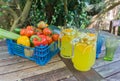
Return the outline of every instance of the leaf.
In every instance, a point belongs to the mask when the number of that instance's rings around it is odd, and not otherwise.
[[[4,13],[0,12],[0,16],[4,15],[2,14]]]
[[[2,0],[5,2],[9,2],[13,0],[11,0]]]
[[[6,5],[2,5],[1,8],[8,8],[10,7]]]

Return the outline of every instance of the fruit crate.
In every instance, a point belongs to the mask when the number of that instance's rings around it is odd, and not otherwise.
[[[8,51],[10,55],[15,55],[20,56],[24,58],[26,58],[35,62],[37,62],[35,63],[41,66],[43,66],[47,64],[52,58],[54,56],[59,53],[60,49],[59,51],[58,45],[58,41],[54,42],[50,45],[49,46],[45,45],[47,46],[44,46],[40,45],[42,46],[37,46],[33,48],[32,47],[28,47],[21,45],[17,44],[14,40],[8,39],[6,39],[6,43],[8,48]]]

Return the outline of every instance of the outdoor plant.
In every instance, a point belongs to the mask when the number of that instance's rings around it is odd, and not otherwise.
[[[33,0],[1,0],[0,3],[0,23],[1,23],[0,27],[5,29],[9,29],[12,31],[17,27],[23,28],[24,27],[28,25],[38,26],[37,25],[37,23],[42,20],[43,21],[47,22],[48,24],[52,24],[58,26],[75,26],[78,28],[85,28],[91,26],[95,21],[97,22],[102,16],[103,18],[106,12],[107,14],[107,12],[120,4],[119,0],[83,0]]]

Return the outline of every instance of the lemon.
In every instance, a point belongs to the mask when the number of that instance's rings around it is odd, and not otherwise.
[[[91,53],[92,49],[93,49],[93,45],[87,45],[86,49],[85,47],[84,50],[82,54],[86,54]]]
[[[89,33],[87,34],[91,37],[94,37],[96,35],[93,33]]]

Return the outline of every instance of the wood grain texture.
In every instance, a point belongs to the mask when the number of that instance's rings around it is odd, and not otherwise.
[[[17,59],[14,61],[18,63],[14,63],[12,60],[8,60],[9,62],[4,61],[4,64],[9,63],[9,65],[8,66],[4,66],[2,67],[1,65],[0,70],[0,75],[12,72],[16,72],[15,71],[24,69],[31,68],[37,66],[38,66],[35,62],[31,61],[26,61],[28,60],[20,61],[22,62],[17,61]],[[61,60],[58,58],[60,57],[55,56],[57,57],[55,57],[49,62],[53,62]],[[20,56],[19,58],[21,58]],[[11,61],[11,65],[10,63]]]
[[[37,66],[34,62],[30,61],[25,61],[27,62],[23,62],[12,64],[8,66],[0,67],[0,75],[8,73],[13,72],[24,69],[31,68]]]
[[[45,73],[38,75],[26,78],[21,81],[58,81],[64,78],[64,79],[68,78],[72,76],[72,73],[67,69],[69,68],[65,67],[60,69],[55,70]]]
[[[0,67],[7,66],[13,64],[22,62],[27,61],[29,60],[27,59],[25,59],[18,56],[13,56],[15,57],[11,58],[0,60]]]
[[[101,66],[102,67],[95,68],[95,69],[101,76],[105,78],[106,77],[108,77],[118,72],[120,72],[120,61],[116,61],[118,62],[115,62]]]
[[[7,45],[6,44],[6,41],[4,40],[0,40],[0,47],[3,46]]]
[[[117,73],[107,78],[106,79],[106,80],[111,81],[120,81],[120,72],[118,73]]]
[[[0,66],[3,66],[1,67],[13,64],[23,62],[28,61],[30,60],[17,56],[11,56],[8,54],[4,54],[7,55],[12,58],[0,59]],[[57,55],[52,58],[54,59],[51,59],[50,63],[53,62],[61,60]],[[0,56],[1,56],[1,55],[0,54]]]
[[[82,72],[78,71],[74,68],[72,63],[71,60],[62,58],[63,62],[65,63],[68,68],[73,74],[78,81],[99,81],[104,79],[96,72],[92,69],[91,70],[86,72]]]
[[[1,52],[0,55],[0,60],[11,58],[15,57],[10,55],[9,56],[8,52]]]
[[[60,81],[78,81],[73,75],[72,77],[63,79],[61,80],[57,80]]]
[[[15,80],[21,81],[21,79],[25,81],[120,81],[120,77],[119,79],[120,73],[120,46],[117,50],[114,56],[114,57],[113,61],[104,61],[103,59],[105,51],[104,49],[99,59],[97,59],[95,64],[91,70],[86,72],[81,72],[74,69],[72,62],[68,59],[60,58],[57,54],[53,59],[52,57],[52,59],[48,64],[44,66],[40,66],[33,62],[28,60],[29,59],[25,59],[18,56],[13,56],[9,55],[7,51],[7,47],[5,45],[5,41],[4,44],[1,44],[0,42],[0,81],[17,81]],[[60,60],[62,59],[62,61]],[[4,46],[1,46],[2,45]]]
[[[100,58],[96,60],[95,65],[92,67],[95,68],[100,67],[105,65],[108,64],[115,62],[120,60],[120,47],[118,47],[114,55],[113,61],[105,61],[103,60],[104,55],[105,52],[103,50],[101,56],[103,56],[103,57],[100,57]]]
[[[47,72],[58,69],[65,67],[65,64],[61,61],[57,61],[59,62],[50,63],[45,66],[40,66],[36,65],[36,66],[29,68],[23,69],[16,71],[1,75],[0,76],[0,80],[3,81],[11,81],[9,80],[14,81],[18,80],[18,81],[24,78],[31,77],[32,76],[41,74]]]
[[[8,49],[7,46],[0,46],[0,52],[4,52],[9,50]]]

